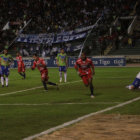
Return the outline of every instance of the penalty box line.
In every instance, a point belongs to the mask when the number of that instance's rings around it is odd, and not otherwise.
[[[28,91],[38,89],[44,87],[42,86],[38,86],[40,87],[36,87],[23,90],[11,92],[3,94],[0,94],[0,96],[5,96],[14,94]],[[66,85],[74,83],[81,82],[83,80],[79,80],[77,81],[69,82],[61,84],[59,84],[59,86]],[[50,86],[52,86],[51,84]]]
[[[38,134],[32,135],[34,136],[29,136],[29,137],[22,139],[25,140],[32,140],[39,137],[53,132],[59,129],[69,126],[78,122],[92,116],[103,113],[109,111],[110,111],[116,108],[122,107],[133,102],[140,100],[140,97],[139,97],[132,99],[123,103],[110,107],[107,108],[96,112],[85,115],[76,119],[65,123],[49,129]]]

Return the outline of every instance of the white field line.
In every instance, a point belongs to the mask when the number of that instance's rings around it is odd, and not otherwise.
[[[135,78],[133,77],[111,77],[107,76],[109,77],[103,77],[105,78],[99,77],[93,77],[93,79],[122,79]],[[39,76],[36,75],[36,76],[33,77],[40,77],[40,74]],[[20,80],[19,78],[18,80]],[[13,80],[12,79],[12,81],[13,81]]]
[[[0,96],[5,96],[14,94],[28,91],[33,90],[44,87],[42,86],[38,86],[40,87],[36,87],[23,90],[11,92],[2,94],[0,94]],[[69,82],[61,84],[59,84],[59,86],[63,85],[67,85],[73,83],[79,82],[83,80],[79,80],[77,81]]]
[[[32,135],[34,136],[29,136],[29,137],[22,139],[25,140],[33,140],[33,139],[41,136],[44,135],[51,133],[57,130],[73,124],[78,122],[82,120],[91,116],[98,115],[96,114],[104,113],[104,112],[112,110],[116,108],[122,107],[133,102],[140,100],[140,97],[138,97],[133,99],[132,99],[123,103],[121,103],[117,105],[110,107],[107,108],[96,112],[85,115],[76,119],[65,123],[49,129],[38,134]]]
[[[0,104],[0,106],[45,106],[58,105],[81,105],[94,104],[118,104],[122,102],[92,102],[78,103],[70,102],[72,103],[45,103],[35,104],[21,103],[7,104]]]

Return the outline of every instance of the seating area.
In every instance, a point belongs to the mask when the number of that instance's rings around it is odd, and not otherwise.
[[[118,50],[111,51],[109,54],[110,55],[139,55],[140,53],[140,40],[137,40],[135,46],[131,46],[131,47],[127,45],[128,46],[123,47],[122,45]]]
[[[16,0],[12,1],[6,0],[1,0],[0,5],[0,52],[5,46],[9,46],[14,39],[19,33],[19,32],[28,21],[31,20],[28,26],[23,30],[22,34],[38,34],[43,33],[54,34],[63,33],[67,31],[71,31],[75,29],[80,28],[87,27],[94,24],[100,16],[103,19],[98,23],[98,27],[94,30],[93,30],[91,35],[85,44],[86,51],[91,55],[102,55],[102,49],[105,49],[102,43],[106,42],[110,42],[113,40],[109,39],[116,34],[121,33],[121,31],[118,31],[120,25],[112,26],[117,17],[124,16],[129,16],[132,12],[138,0],[105,0],[101,1],[97,0],[80,0],[82,1],[76,0],[75,1],[69,0],[60,0],[56,2],[55,0],[22,0],[24,1]],[[42,55],[44,51],[47,52],[51,52],[48,55],[46,52],[45,57],[47,55],[51,56],[58,52],[60,47],[65,47],[65,49],[69,51],[69,55],[76,55],[72,51],[75,44],[79,45],[83,44],[84,39],[79,39],[79,40],[61,43],[55,44],[41,44],[17,43],[15,41],[9,49],[13,52],[18,49],[23,51],[24,50],[30,55],[31,48],[33,47],[33,50],[36,51],[37,47],[40,46],[40,55]],[[112,29],[112,33],[110,33],[110,28]],[[102,42],[102,39],[106,41]],[[105,38],[109,38],[108,40]],[[56,49],[54,48],[59,47]],[[66,47],[69,46],[69,48]],[[54,54],[53,52],[54,49]]]

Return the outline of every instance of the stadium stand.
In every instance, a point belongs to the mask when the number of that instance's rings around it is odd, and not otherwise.
[[[69,0],[60,0],[56,2],[55,0],[24,0],[22,1],[18,0],[12,1],[5,0],[1,0],[0,5],[0,31],[1,29],[0,38],[0,45],[2,50],[4,46],[8,46],[27,22],[28,20],[32,19],[29,25],[23,30],[23,34],[33,34],[46,33],[55,34],[62,33],[85,27],[92,25],[96,22],[99,17],[103,17],[102,18],[97,27],[92,31],[90,36],[85,44],[85,48],[89,55],[95,55],[118,54],[122,54],[126,52],[134,54],[139,50],[139,46],[136,40],[135,41],[136,46],[132,48],[128,48],[129,51],[126,51],[128,44],[125,42],[128,42],[128,38],[126,32],[128,26],[125,25],[131,22],[131,21],[120,20],[115,26],[114,23],[119,17],[125,17],[129,16],[135,10],[132,16],[139,15],[139,4],[138,0],[106,0],[102,1],[96,0],[80,0],[82,1],[77,0],[73,1]],[[79,40],[61,43],[55,44],[42,44],[16,43],[16,41],[12,47],[11,51],[14,55],[14,53],[17,48],[21,51],[24,56],[32,55],[32,52],[36,52],[39,46],[39,54],[46,56],[53,56],[58,52],[60,47],[64,47],[68,51],[69,55],[76,55],[80,51],[75,49],[74,50],[74,46],[81,45],[85,39],[79,39]],[[119,38],[123,38],[124,43],[118,43]],[[116,47],[117,43],[123,45],[120,47]],[[112,48],[106,52],[107,48]],[[136,27],[134,30],[136,31]],[[72,51],[75,50],[75,52]]]

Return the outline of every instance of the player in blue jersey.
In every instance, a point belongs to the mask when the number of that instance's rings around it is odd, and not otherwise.
[[[140,71],[136,76],[136,77],[132,84],[131,84],[125,87],[128,88],[129,90],[136,89],[140,88]]]

